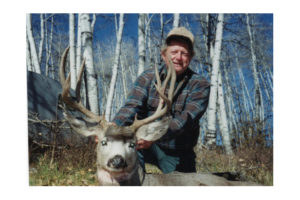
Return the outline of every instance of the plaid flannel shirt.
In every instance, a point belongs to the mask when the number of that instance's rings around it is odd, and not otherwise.
[[[210,90],[210,85],[207,80],[188,68],[184,73],[177,77],[176,84],[175,86],[184,79],[183,84],[173,99],[173,103],[171,113],[173,118],[166,134],[156,142],[162,149],[173,152],[193,151],[193,147],[197,144],[199,133],[199,121],[207,108]],[[137,79],[129,95],[125,104],[116,115],[113,121],[120,126],[127,126],[132,124],[136,113],[138,114],[138,119],[142,119],[153,114],[155,111],[159,102],[159,96],[154,85],[156,81],[154,68],[150,68],[142,73]],[[166,67],[163,66],[159,68],[161,80],[165,79],[166,71]]]

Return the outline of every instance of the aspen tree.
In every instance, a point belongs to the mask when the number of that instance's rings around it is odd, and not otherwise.
[[[77,25],[78,23],[77,30],[77,36],[76,53],[76,74],[78,74],[80,69],[80,67],[82,60],[81,62],[82,56],[81,52],[82,46],[82,38],[81,27],[81,23],[80,18],[81,14],[78,14],[78,20]]]
[[[46,37],[45,42],[45,47],[46,57],[45,70],[45,74],[48,78],[49,74],[49,64],[50,52],[48,38],[48,30],[47,19],[45,19],[45,39]],[[45,18],[47,17],[45,14]]]
[[[218,83],[218,77],[220,61],[221,47],[222,42],[223,26],[223,21],[224,15],[219,13],[218,17],[218,21],[216,33],[216,38],[214,48],[214,52],[212,61],[213,61],[212,65],[211,82],[211,88],[210,92],[209,101],[207,112],[207,121],[208,119],[207,127],[207,131],[206,138],[208,147],[209,146],[213,146],[216,142],[216,115],[217,105]]]
[[[173,24],[173,28],[175,28],[179,27],[180,21],[180,14],[179,13],[175,13],[174,16]]]
[[[51,25],[50,32],[50,36],[49,41],[50,39],[49,55],[51,64],[51,74],[53,79],[55,79],[54,70],[54,65],[52,51],[53,35],[53,34],[54,18],[52,14],[51,19]]]
[[[98,98],[98,91],[96,74],[94,68],[93,54],[92,43],[92,38],[93,32],[92,34],[91,27],[90,18],[88,14],[82,14],[80,15],[82,36],[84,49],[83,57],[85,58],[86,70],[86,77],[87,83],[86,81],[87,89],[87,97],[90,108],[90,110],[96,114],[99,114],[99,108],[98,103],[99,105]]]
[[[257,65],[256,56],[254,50],[254,43],[253,39],[252,32],[249,21],[249,16],[250,15],[246,14],[246,19],[247,29],[249,37],[250,43],[250,47],[252,59],[252,71],[254,79],[254,89],[255,107],[255,117],[258,122],[262,121],[261,120],[260,116],[261,110],[262,101],[261,97],[261,93],[259,83],[258,75],[257,70],[256,71]]]
[[[28,38],[26,35],[26,60],[27,70],[29,71],[33,71],[32,64],[32,62],[30,52],[30,48]]]
[[[234,132],[233,129],[238,130],[237,126],[236,119],[237,114],[235,104],[234,106],[233,95],[233,90],[231,85],[230,84],[229,78],[228,71],[226,67],[224,67],[225,84],[227,89],[227,96],[226,96],[228,108],[229,124],[229,132],[230,130],[232,134]],[[236,88],[236,85],[234,80],[232,81],[233,87],[234,88]]]
[[[70,57],[70,65],[71,83],[71,87],[74,91],[75,90],[77,79],[76,67],[75,54],[75,19],[75,14],[71,13],[70,15],[69,13],[69,35]]]
[[[124,16],[124,14],[120,14],[119,19],[119,27],[117,41],[115,52],[114,64],[112,70],[112,75],[111,79],[109,92],[108,94],[105,112],[105,116],[106,120],[110,120],[111,118],[112,105],[115,89],[117,77],[117,72],[119,63],[121,48],[122,36],[124,24],[123,18]]]
[[[220,116],[219,118],[220,130],[222,137],[222,143],[225,148],[225,150],[226,154],[230,154],[234,153],[232,151],[230,140],[229,130],[228,126],[228,122],[226,114],[224,95],[223,96],[222,80],[221,73],[219,70],[218,77],[218,98],[217,96],[218,101],[217,101],[219,106]]]
[[[32,18],[31,14],[26,14],[26,21],[27,29],[26,27],[27,36],[29,43],[30,53],[33,66],[34,67],[32,67],[35,73],[41,74],[40,66],[38,58],[38,56],[37,52],[33,35],[32,30]]]
[[[150,24],[152,19],[154,15],[153,13],[150,18],[148,13],[147,16],[147,20],[145,22],[145,44],[147,40],[147,47],[149,56],[148,57],[148,61],[149,65],[152,65],[154,62],[153,54],[151,44],[151,35]],[[146,44],[145,45],[146,47]],[[146,58],[145,59],[146,61]]]
[[[39,51],[38,57],[39,63],[39,65],[41,65],[42,55],[43,50],[43,46],[45,38],[45,31],[44,24],[45,24],[43,16],[45,14],[40,14],[40,36]]]
[[[163,19],[164,21],[163,15],[164,14],[160,13],[160,34],[159,47],[161,48],[163,44],[164,40],[163,42],[164,39],[163,37],[164,31],[164,23]],[[162,64],[162,60],[161,56],[157,56],[159,57],[158,62],[160,66]],[[160,55],[160,50],[158,54]]]
[[[138,25],[138,46],[139,60],[138,71],[138,75],[139,75],[144,71],[145,63],[145,14],[139,14]]]
[[[79,72],[82,61],[82,48],[83,40],[81,28],[82,27],[81,22],[81,15],[83,14],[78,14],[77,25],[77,34],[76,49],[76,74],[80,73]],[[86,83],[85,79],[82,79],[81,84],[81,91],[80,89],[81,97],[84,106],[88,105],[87,104],[87,96],[86,87]]]

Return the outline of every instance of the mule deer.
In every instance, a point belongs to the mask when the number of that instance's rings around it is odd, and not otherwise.
[[[157,69],[155,71],[157,82],[156,88],[160,99],[159,104],[155,113],[147,118],[140,120],[136,118],[131,126],[120,127],[113,123],[106,121],[104,116],[99,116],[93,113],[83,106],[80,100],[80,87],[84,66],[84,60],[83,62],[78,77],[76,88],[76,101],[69,95],[70,83],[70,74],[65,80],[65,68],[66,60],[69,49],[68,47],[63,54],[60,69],[60,79],[62,86],[62,99],[64,103],[70,107],[79,111],[87,117],[86,121],[75,118],[64,108],[64,115],[71,127],[76,132],[85,136],[97,136],[99,141],[96,148],[97,156],[97,175],[100,185],[251,185],[252,183],[229,181],[224,178],[210,174],[188,173],[183,173],[175,172],[168,174],[146,174],[139,164],[135,147],[137,139],[143,139],[149,141],[156,141],[165,134],[168,128],[171,118],[168,114],[172,104],[172,100],[175,88],[176,74],[173,66],[168,67],[167,75],[162,84]],[[167,96],[163,93],[170,82]],[[88,126],[87,120],[96,124],[93,126]],[[154,121],[159,118],[163,118],[159,121]]]

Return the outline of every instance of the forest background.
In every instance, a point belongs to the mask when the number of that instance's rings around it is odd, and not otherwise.
[[[184,26],[195,34],[195,55],[190,65],[192,69],[210,81],[211,85],[211,91],[208,109],[200,122],[201,135],[199,139],[199,147],[214,148],[213,146],[223,146],[227,154],[233,154],[233,148],[240,148],[255,138],[256,142],[247,146],[257,146],[259,142],[265,147],[272,147],[273,141],[273,14],[268,14],[27,14],[27,70],[58,80],[58,68],[62,53],[66,47],[70,45],[70,58],[71,88],[75,89],[76,77],[83,58],[86,58],[86,66],[83,90],[81,94],[84,104],[97,114],[105,114],[107,120],[111,120],[124,103],[137,76],[150,67],[157,66],[163,64],[160,55],[160,50],[167,34],[173,27]]]

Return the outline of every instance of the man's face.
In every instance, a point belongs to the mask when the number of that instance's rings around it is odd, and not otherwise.
[[[175,41],[171,41],[167,48],[163,53],[162,51],[162,57],[166,64],[169,65],[168,59],[168,55],[169,56],[174,65],[175,70],[177,75],[179,75],[183,73],[188,67],[191,60],[191,58],[190,54],[188,50],[188,46],[186,43]]]

